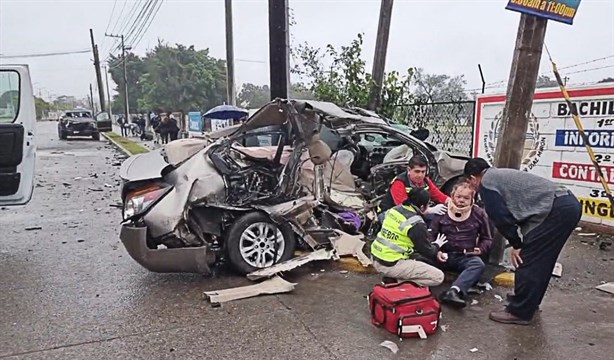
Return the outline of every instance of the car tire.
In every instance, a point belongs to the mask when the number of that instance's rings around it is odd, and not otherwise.
[[[96,133],[92,135],[92,139],[97,141],[100,140],[100,133]]]
[[[233,223],[226,235],[226,246],[229,259],[232,266],[239,273],[244,275],[263,268],[269,267],[276,263],[288,260],[292,258],[296,245],[296,238],[294,233],[288,225],[281,225],[272,221],[269,216],[261,212],[252,212],[242,216]],[[273,236],[277,230],[278,239],[281,234],[282,239],[277,241],[278,251],[277,260],[273,261],[275,251],[274,246],[275,242]]]
[[[67,138],[67,134],[63,131],[60,130],[59,133],[59,139],[64,140],[68,139]]]

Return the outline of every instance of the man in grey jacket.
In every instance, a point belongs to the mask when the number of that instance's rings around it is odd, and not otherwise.
[[[512,262],[515,268],[515,290],[508,305],[502,310],[490,312],[489,319],[502,323],[529,325],[543,298],[548,286],[554,266],[564,245],[582,217],[581,205],[571,191],[566,188],[539,176],[515,169],[499,168],[491,168],[483,158],[473,158],[466,163],[464,171],[471,185],[478,191],[487,213],[499,232],[506,238],[512,247]]]

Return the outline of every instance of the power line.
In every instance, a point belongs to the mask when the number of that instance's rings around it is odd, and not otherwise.
[[[75,54],[85,53],[89,53],[91,52],[90,48],[85,50],[70,51],[58,52],[44,53],[32,54],[10,55],[0,55],[0,58],[6,59],[13,58],[23,58],[38,57],[57,56]]]
[[[129,42],[131,37],[139,27],[140,27],[146,22],[142,20],[145,19],[146,13],[154,8],[150,7],[154,4],[154,0],[145,0],[147,1],[141,8],[139,12],[133,22],[131,26],[126,30],[125,35],[126,42]]]
[[[611,55],[603,57],[594,59],[580,63],[575,64],[560,68],[558,69],[561,70],[568,69],[601,61],[609,59],[614,57],[614,55]],[[499,88],[505,85],[508,80],[501,80],[496,82],[486,83],[485,89]],[[599,70],[611,67],[614,67],[614,65],[609,65],[607,66],[594,68],[581,70],[576,72],[566,73],[565,75],[587,72],[592,71]],[[547,75],[549,74],[553,74],[553,71],[544,72],[539,74],[539,76]],[[474,89],[467,89],[466,91],[468,92],[481,90],[481,87]]]
[[[107,32],[111,23],[115,10],[117,2],[117,0],[115,0],[113,4],[113,6],[111,14],[109,18],[109,20],[107,26],[105,30],[105,34]]]
[[[158,4],[158,0],[151,0],[147,5],[144,12],[142,18],[141,16],[142,21],[137,25],[135,20],[135,25],[131,30],[126,36],[126,41],[133,45],[135,41],[146,26],[151,16]]]
[[[153,22],[162,5],[164,2],[164,0],[160,0],[159,4],[157,8],[151,17],[151,19],[144,29],[141,33],[136,35],[140,37],[131,43],[134,49],[140,42],[146,33]],[[149,19],[149,17],[145,20]]]

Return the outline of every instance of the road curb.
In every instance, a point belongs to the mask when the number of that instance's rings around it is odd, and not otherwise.
[[[133,156],[133,154],[128,151],[128,150],[111,138],[106,135],[107,134],[103,132],[101,135],[110,142],[127,156]]]

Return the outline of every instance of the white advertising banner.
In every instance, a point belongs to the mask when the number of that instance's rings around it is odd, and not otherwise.
[[[524,158],[520,169],[548,178],[569,187],[583,204],[583,221],[610,226],[614,226],[614,214],[586,148],[573,119],[568,106],[559,89],[544,89],[535,93],[525,144]],[[608,184],[614,191],[614,83],[578,88],[569,88],[568,92],[580,115],[581,122]],[[477,97],[473,148],[474,156],[482,157],[492,164],[500,128],[502,112],[505,104],[505,95],[483,95]]]

